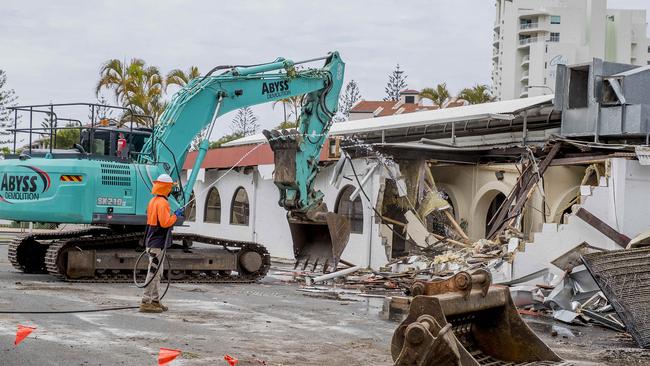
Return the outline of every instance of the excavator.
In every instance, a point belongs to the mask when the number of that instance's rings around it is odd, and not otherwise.
[[[15,268],[28,273],[48,273],[66,281],[85,282],[128,282],[133,271],[146,222],[146,210],[154,178],[164,172],[180,183],[169,198],[172,210],[190,205],[192,198],[192,189],[209,146],[209,138],[220,117],[233,110],[290,97],[303,96],[303,105],[297,128],[290,131],[263,131],[275,153],[275,183],[279,190],[279,204],[286,209],[297,261],[322,265],[324,271],[336,267],[349,238],[350,225],[346,218],[327,210],[322,193],[314,189],[313,182],[319,168],[319,158],[335,113],[343,80],[345,65],[336,51],[322,57],[296,62],[283,58],[264,64],[217,66],[204,76],[193,79],[175,95],[153,128],[124,128],[124,124],[95,123],[98,105],[91,105],[91,123],[84,125],[81,121],[60,117],[51,105],[15,107],[15,135],[28,133],[30,142],[22,151],[15,150],[0,160],[0,218],[13,221],[64,224],[83,224],[83,229],[35,232],[19,236],[9,244],[8,258]],[[179,233],[174,235],[174,245],[166,252],[173,269],[168,271],[171,280],[179,282],[254,282],[264,277],[270,267],[270,257],[265,247],[258,243],[220,239],[216,237]],[[79,128],[79,142],[71,149],[57,149],[58,130]],[[181,169],[196,136],[201,139],[191,173],[183,185]],[[44,112],[54,124],[48,132],[34,128],[32,115]],[[18,113],[29,113],[29,128],[18,128]],[[49,136],[49,143],[39,147],[32,140],[32,134]],[[298,65],[323,60],[324,66],[317,68],[303,68]],[[132,118],[147,119],[127,108],[117,107]],[[61,121],[75,121],[79,126],[57,127]],[[128,145],[128,154],[115,148]]]

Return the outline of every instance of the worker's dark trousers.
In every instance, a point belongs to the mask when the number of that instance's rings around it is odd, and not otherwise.
[[[163,272],[162,249],[158,248],[147,248],[146,250],[149,256],[149,264],[148,271],[145,283],[151,281],[147,287],[145,287],[142,302],[145,303],[151,303],[152,301],[159,302],[159,291],[160,283]],[[156,273],[157,267],[161,268]]]

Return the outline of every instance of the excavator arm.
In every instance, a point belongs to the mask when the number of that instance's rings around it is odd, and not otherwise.
[[[291,97],[305,96],[297,129],[289,131],[263,131],[275,153],[275,183],[280,191],[280,205],[286,209],[293,240],[296,259],[304,262],[305,268],[311,260],[315,268],[319,261],[325,271],[329,265],[335,267],[348,240],[350,230],[348,220],[342,216],[329,212],[323,202],[323,194],[312,187],[319,168],[319,158],[336,110],[344,73],[344,64],[337,52],[333,52],[322,58],[296,62],[281,58],[270,63],[248,66],[229,66],[217,67],[205,76],[192,80],[175,95],[154,129],[154,133],[144,146],[139,159],[140,163],[155,167],[152,171],[146,171],[151,176],[166,172],[181,182],[181,170],[193,139],[200,134],[202,138],[194,165],[185,187],[192,187],[209,146],[209,137],[219,117],[231,111],[245,107]],[[169,201],[173,209],[188,205],[192,189],[185,189]],[[297,65],[323,59],[326,64],[321,68],[298,69]]]

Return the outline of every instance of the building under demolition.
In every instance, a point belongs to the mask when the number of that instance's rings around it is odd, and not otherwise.
[[[350,218],[353,231],[342,258],[355,264],[374,268],[440,241],[455,243],[474,243],[484,238],[508,240],[513,259],[498,267],[498,274],[508,278],[526,275],[548,266],[550,261],[582,242],[607,249],[620,248],[624,237],[633,238],[646,230],[650,205],[644,203],[650,172],[645,166],[645,149],[639,146],[647,143],[650,97],[641,90],[650,80],[650,68],[610,63],[595,59],[592,63],[558,68],[558,94],[341,122],[331,128],[329,143],[321,153],[322,169],[316,181],[317,188],[324,193],[327,207]],[[185,230],[232,239],[255,241],[265,245],[273,256],[293,258],[290,233],[283,209],[277,205],[278,194],[273,182],[273,155],[268,146],[263,146],[238,162],[238,158],[266,140],[261,134],[230,142],[226,147],[210,151],[200,171],[200,182],[195,186],[196,206]],[[191,155],[184,167],[192,167]]]

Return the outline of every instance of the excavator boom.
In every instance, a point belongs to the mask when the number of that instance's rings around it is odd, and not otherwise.
[[[276,184],[280,191],[280,205],[286,209],[297,259],[308,257],[327,257],[319,263],[335,266],[347,241],[349,225],[346,219],[328,211],[322,201],[323,194],[313,189],[313,182],[318,169],[318,160],[335,112],[343,79],[344,65],[336,51],[325,57],[299,62],[281,58],[266,64],[216,67],[206,75],[192,80],[176,93],[153,129],[136,133],[132,130],[123,132],[141,139],[142,144],[127,156],[115,154],[116,137],[123,127],[97,126],[95,120],[96,105],[92,105],[90,127],[77,119],[75,130],[84,131],[81,139],[74,149],[53,149],[59,129],[42,131],[32,128],[31,117],[36,112],[45,114],[55,121],[62,120],[53,110],[53,105],[14,108],[16,114],[20,111],[29,112],[31,128],[19,131],[30,135],[29,149],[0,161],[0,177],[4,180],[0,190],[0,218],[8,220],[99,225],[110,227],[115,231],[88,231],[46,236],[29,236],[17,240],[10,249],[10,259],[16,268],[37,272],[47,270],[64,278],[72,273],[92,274],[118,272],[127,267],[129,252],[123,250],[119,254],[110,247],[118,244],[121,250],[137,244],[138,231],[143,229],[153,179],[164,172],[179,182],[183,181],[182,168],[192,143],[199,135],[201,140],[190,178],[168,198],[172,210],[187,206],[191,200],[192,189],[209,146],[209,138],[220,117],[233,110],[292,97],[305,97],[297,129],[290,132],[266,131],[271,146],[276,152]],[[239,248],[237,253],[222,261],[223,254],[212,251],[206,263],[189,268],[186,272],[199,270],[209,277],[236,271],[248,279],[260,278],[268,268],[270,256],[256,243],[234,242],[205,237],[184,237],[177,240],[201,242]],[[50,136],[50,144],[44,149],[32,149],[32,135],[42,136],[44,132]],[[325,59],[325,65],[320,68],[303,68],[296,65]],[[187,255],[187,263],[196,263],[207,256]],[[289,152],[276,149],[283,141],[289,141]],[[89,246],[82,257],[71,249],[84,247]],[[127,108],[116,107],[137,118],[143,118]],[[116,241],[117,233],[129,236]],[[113,265],[109,258],[122,258]],[[102,133],[111,136],[99,140]],[[304,226],[315,230],[300,230]],[[82,142],[84,133],[89,138]]]

